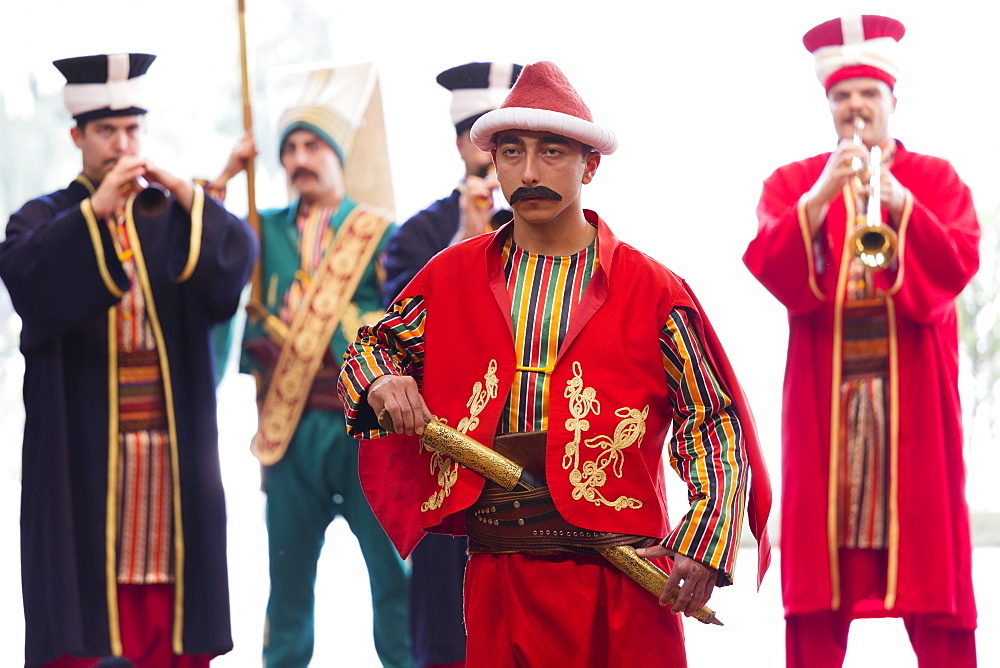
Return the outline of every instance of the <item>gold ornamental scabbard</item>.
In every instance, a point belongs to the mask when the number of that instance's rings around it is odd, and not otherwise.
[[[633,547],[629,545],[595,547],[597,552],[631,579],[653,595],[658,597],[663,593],[668,578],[668,574],[651,562],[638,555]],[[723,626],[722,622],[718,620],[714,611],[706,606],[702,606],[691,616],[703,623]],[[673,606],[677,597],[676,590],[668,603]]]
[[[507,490],[511,491],[520,486],[527,490],[536,489],[545,485],[513,461],[456,430],[435,419],[427,420],[420,440],[424,445],[454,460]]]
[[[423,445],[448,457],[510,491],[521,485],[526,489],[534,489],[544,485],[516,463],[468,436],[433,418],[425,421],[424,430],[419,439]],[[659,597],[665,589],[668,574],[648,560],[638,555],[631,545],[595,547],[598,553],[627,576],[653,595]],[[716,617],[715,612],[703,605],[692,617],[706,624],[724,625]],[[379,424],[388,431],[395,432],[387,411],[379,415]],[[671,606],[676,599],[676,593],[670,602]]]

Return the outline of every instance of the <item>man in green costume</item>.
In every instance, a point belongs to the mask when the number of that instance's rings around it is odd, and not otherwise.
[[[315,65],[279,70],[270,78],[268,99],[278,106],[280,160],[296,199],[288,207],[260,212],[261,260],[259,287],[252,296],[239,370],[257,377],[259,424],[252,448],[262,465],[270,564],[270,588],[263,654],[267,668],[304,667],[310,662],[314,638],[314,592],[317,564],[327,527],[340,514],[358,538],[368,569],[371,588],[375,647],[384,666],[412,666],[407,629],[407,572],[403,562],[372,513],[359,484],[357,468],[358,443],[346,434],[343,409],[335,390],[342,354],[362,323],[380,318],[382,299],[378,258],[393,226],[388,219],[393,205],[377,75],[370,63],[336,68]],[[245,158],[253,154],[251,142],[243,147]]]

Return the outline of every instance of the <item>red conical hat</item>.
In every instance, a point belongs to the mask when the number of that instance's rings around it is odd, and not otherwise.
[[[590,110],[559,68],[552,62],[537,62],[524,67],[513,88],[501,107],[484,115],[476,121],[471,130],[471,140],[480,150],[489,151],[495,148],[494,136],[498,131],[515,129],[550,132],[582,142],[602,154],[612,154],[617,147],[617,140],[612,131],[594,123]]]

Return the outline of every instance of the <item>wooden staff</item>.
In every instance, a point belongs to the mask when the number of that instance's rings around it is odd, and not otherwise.
[[[252,120],[251,97],[248,69],[247,46],[245,22],[244,0],[238,0],[238,18],[240,42],[241,81],[242,93],[244,128],[245,132],[252,132]],[[247,162],[246,169],[248,208],[247,222],[260,240],[260,224],[255,199],[254,157],[251,155]],[[251,277],[251,301],[260,302],[262,298],[263,288],[263,281],[261,261],[259,254]]]

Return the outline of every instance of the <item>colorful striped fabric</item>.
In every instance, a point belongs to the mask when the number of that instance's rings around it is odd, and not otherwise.
[[[169,453],[169,436],[165,430],[149,430],[121,434],[123,468],[119,493],[120,518],[118,540],[118,582],[124,584],[143,584],[168,583],[173,581],[172,519],[172,481]]]
[[[334,231],[329,224],[332,213],[331,207],[314,204],[302,204],[297,214],[297,226],[299,242],[299,255],[301,259],[301,265],[295,279],[285,294],[284,301],[280,315],[283,322],[290,324],[311,284],[311,278],[322,261],[325,252],[332,243]]]
[[[380,321],[374,325],[365,325],[359,329],[356,340],[345,353],[345,364],[342,370],[346,382],[340,383],[348,396],[345,402],[348,424],[355,423],[358,414],[357,407],[362,395],[376,378],[385,375],[409,375],[420,381],[423,377],[424,340],[423,336],[426,311],[422,295],[402,298],[395,302]],[[373,430],[365,434],[366,439],[388,435],[384,430]]]
[[[546,430],[550,374],[574,309],[578,304],[597,265],[596,241],[579,253],[571,256],[545,256],[523,251],[509,239],[502,252],[510,302],[516,354],[519,362],[501,418],[500,430],[505,433]]]
[[[165,399],[157,350],[145,350],[119,351],[118,363],[119,383],[119,428],[121,432],[131,432],[149,429],[165,429],[167,424]]]
[[[672,433],[669,448],[669,464],[687,484],[690,509],[662,544],[671,549],[719,569],[720,573],[732,577],[743,515],[749,466],[738,415],[730,397],[720,383],[705,355],[702,344],[695,335],[684,308],[674,308],[661,332],[660,343],[668,383],[675,398]]]
[[[883,549],[887,546],[889,473],[885,395],[885,378],[878,377],[862,380],[853,380],[843,384],[841,390],[841,423],[842,447],[838,475],[838,522],[839,546],[849,548]]]
[[[840,395],[839,460],[837,464],[837,499],[838,543],[840,547],[878,549],[886,548],[888,539],[889,481],[887,404],[885,394],[888,372],[888,316],[884,298],[875,294],[872,271],[858,260],[853,260],[850,267],[843,316],[843,360]]]
[[[144,298],[136,272],[135,260],[126,227],[123,221],[111,227],[115,237],[119,258],[130,281],[130,287],[117,305],[118,317],[118,351],[155,350],[155,344],[151,325],[146,319],[146,310]]]
[[[152,326],[146,317],[146,306],[126,226],[120,222],[113,229],[119,257],[130,282],[130,288],[117,305],[119,398],[119,452],[122,469],[118,487],[118,583],[123,584],[149,584],[174,582],[173,545],[173,488],[169,440],[162,377]]]
[[[688,485],[691,509],[663,544],[731,575],[740,533],[732,528],[742,517],[748,466],[735,409],[709,364],[689,322],[686,310],[677,308],[670,315],[659,336],[666,381],[677,398],[673,411],[673,435],[669,447],[670,464]],[[517,248],[509,241],[502,249],[519,365],[497,430],[503,433],[546,429],[548,398],[548,375],[573,312],[598,264],[595,245],[572,257],[537,256]],[[347,404],[348,425],[356,423],[358,400],[374,378],[387,374],[422,376],[424,323],[427,314],[421,296],[410,296],[397,301],[379,323],[363,328],[346,354],[344,387],[350,400]],[[366,433],[371,439],[385,434],[377,430]]]

